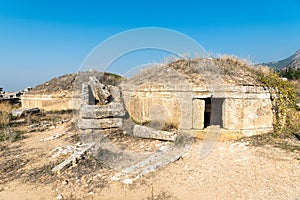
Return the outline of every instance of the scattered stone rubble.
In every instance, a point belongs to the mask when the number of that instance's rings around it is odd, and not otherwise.
[[[77,148],[75,148],[73,153],[64,161],[52,169],[52,172],[58,173],[59,174],[63,169],[67,167],[73,163],[75,163],[90,149],[95,145],[95,143],[91,143],[89,144],[84,144],[83,143],[82,148],[75,149]]]
[[[131,120],[126,114],[126,112],[119,87],[108,85],[104,85],[98,81],[95,77],[90,77],[88,83],[83,83],[82,88],[82,96],[81,105],[77,122],[78,131],[84,143],[80,148],[58,148],[53,150],[55,154],[52,156],[57,156],[68,153],[72,153],[70,157],[52,170],[54,172],[59,172],[72,163],[79,159],[88,151],[100,152],[100,161],[112,168],[121,169],[119,168],[123,163],[119,159],[126,159],[126,164],[116,176],[111,179],[122,180],[123,183],[129,183],[146,174],[154,171],[158,168],[163,166],[180,158],[184,151],[174,145],[176,138],[176,133],[172,132],[162,131],[139,125],[131,124],[130,133],[123,131],[124,121]],[[165,145],[151,153],[143,153],[140,157],[136,157],[137,153],[130,150],[124,150],[117,145],[114,140],[109,139],[108,136],[110,133],[114,133],[118,130],[124,134],[146,139],[152,139],[172,142],[171,145]],[[113,158],[117,160],[112,161]],[[130,179],[129,177],[135,177]]]
[[[55,135],[45,138],[44,138],[39,141],[43,141],[43,142],[52,140],[57,139],[65,135],[67,133],[62,133],[60,134]]]

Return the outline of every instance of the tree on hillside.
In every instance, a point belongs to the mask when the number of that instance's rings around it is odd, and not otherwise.
[[[280,76],[288,78],[290,80],[299,80],[300,78],[300,69],[296,69],[296,70],[292,68],[287,68],[280,71]]]

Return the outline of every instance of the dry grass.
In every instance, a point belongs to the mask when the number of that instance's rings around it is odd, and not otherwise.
[[[204,85],[212,85],[216,87],[216,82],[220,85],[262,85],[258,75],[262,74],[269,74],[271,70],[267,67],[259,66],[253,66],[249,61],[240,59],[236,57],[226,55],[218,58],[195,58],[186,60],[184,59],[178,59],[170,63],[163,63],[148,67],[143,69],[130,80],[131,83],[138,85],[153,83],[168,84],[174,84],[176,85],[181,84],[185,85],[189,84]]]
[[[300,98],[300,80],[293,80],[295,81],[291,81],[294,86],[295,86],[296,92],[298,97]]]
[[[0,127],[4,127],[8,125],[10,121],[10,119],[12,107],[8,102],[1,102],[0,105]]]
[[[88,82],[90,76],[94,76],[102,83],[106,85],[108,84],[111,85],[117,85],[121,82],[122,78],[118,75],[110,73],[105,72],[105,73],[92,70],[93,71],[75,73],[73,74],[67,74],[50,80],[37,86],[30,91],[29,94],[54,94],[58,93],[62,94],[71,95],[72,91],[81,91],[83,81],[84,82]]]
[[[251,65],[250,61],[243,59],[243,60],[238,58],[238,57],[228,55],[224,55],[219,58],[219,59],[227,63],[232,63],[234,65],[238,65],[246,67],[250,65]]]
[[[288,109],[287,111],[286,122],[286,126],[284,130],[285,134],[290,134],[298,136],[300,139],[300,111],[298,111],[294,109]]]
[[[5,127],[0,129],[0,142],[3,141],[14,142],[23,138],[24,131],[20,130],[16,130],[12,129],[9,127]]]

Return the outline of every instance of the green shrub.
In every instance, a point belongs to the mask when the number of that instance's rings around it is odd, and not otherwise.
[[[279,72],[282,77],[285,77],[291,80],[299,80],[300,78],[300,69],[286,68],[288,69],[284,69]]]
[[[287,81],[281,79],[278,73],[270,72],[268,74],[262,73],[258,74],[259,76],[260,81],[264,87],[268,88],[271,94],[271,97],[273,105],[273,109],[275,116],[274,126],[276,134],[280,133],[285,126],[287,109],[291,108],[294,109],[296,108],[297,96],[296,94],[294,85]]]

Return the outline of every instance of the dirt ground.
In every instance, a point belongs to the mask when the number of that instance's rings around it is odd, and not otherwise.
[[[75,144],[78,140],[74,132],[70,130],[69,125],[61,125],[42,132],[30,132],[25,134],[23,139],[12,143],[8,142],[0,142],[0,200],[25,199],[35,199],[39,200],[58,199],[140,199],[150,200],[155,199],[284,199],[300,199],[300,151],[296,148],[280,148],[275,145],[261,145],[257,146],[249,145],[249,141],[242,141],[218,142],[209,155],[202,159],[198,158],[204,141],[196,141],[191,145],[191,149],[180,159],[166,166],[135,181],[131,185],[110,179],[118,172],[103,165],[88,155],[82,160],[65,170],[59,175],[52,173],[51,169],[65,159],[68,155],[53,158],[51,152],[55,148]],[[56,139],[45,141],[41,139],[64,133],[64,135]],[[294,147],[300,147],[300,142],[293,141]]]

